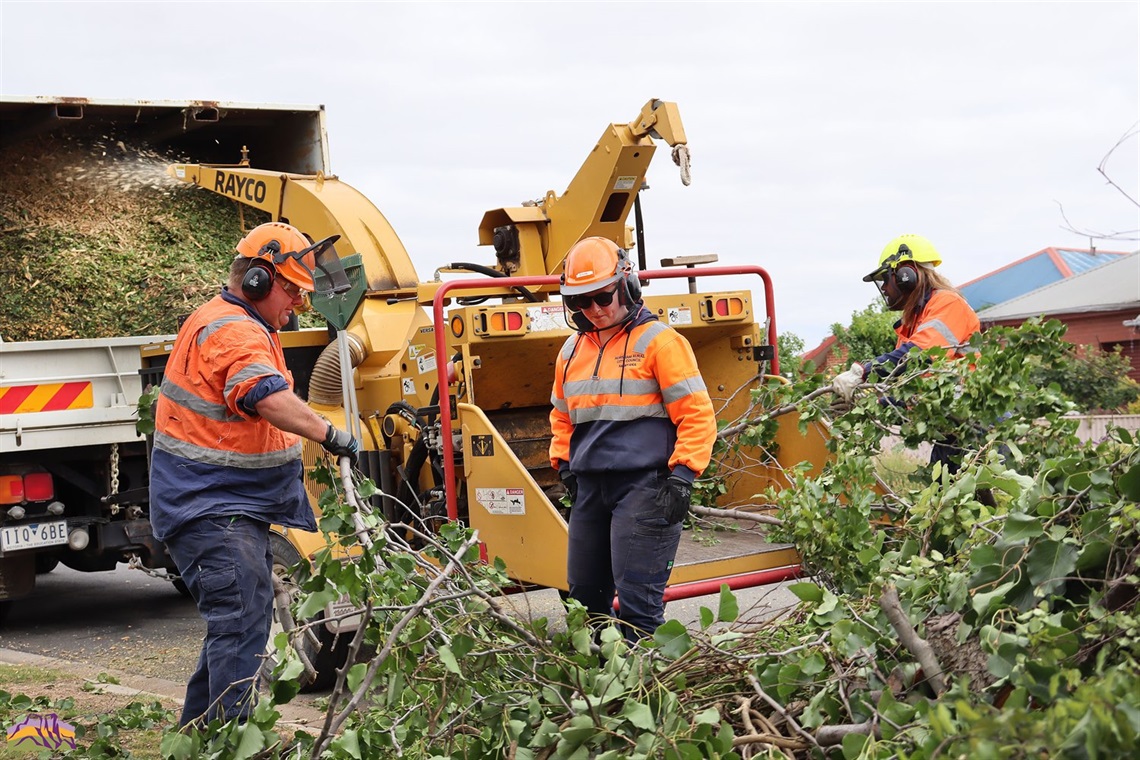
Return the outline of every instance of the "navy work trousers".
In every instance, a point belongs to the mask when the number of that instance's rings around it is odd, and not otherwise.
[[[272,576],[272,556],[268,540],[268,524],[242,516],[206,517],[192,522],[165,543],[206,624],[206,632],[196,670],[188,682],[180,727],[204,715],[206,721],[219,717],[225,720],[247,717],[255,706],[257,691],[257,676],[270,631],[273,599]]]
[[[668,469],[598,473],[576,473],[578,490],[569,521],[568,581],[570,597],[582,603],[594,617],[613,616],[613,599],[616,591],[624,636],[631,642],[650,634],[664,622],[664,592],[674,561],[682,528],[682,524],[668,525],[654,501],[657,491],[669,475]]]

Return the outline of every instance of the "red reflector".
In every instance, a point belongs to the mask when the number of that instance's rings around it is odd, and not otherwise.
[[[715,303],[715,309],[718,316],[727,316],[729,312],[727,299],[717,299]]]
[[[515,312],[507,312],[507,329],[513,331],[521,329],[523,322],[521,313]]]
[[[25,499],[32,502],[39,501],[46,501],[54,498],[54,489],[52,477],[49,473],[31,473],[24,476],[24,491]]]
[[[24,488],[22,478],[17,475],[5,475],[0,477],[0,504],[17,504],[23,501],[23,496]]]

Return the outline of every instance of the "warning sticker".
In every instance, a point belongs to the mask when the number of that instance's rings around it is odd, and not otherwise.
[[[668,323],[671,325],[689,325],[693,323],[691,308],[685,307],[674,307],[668,309]]]
[[[424,349],[424,345],[418,345],[414,344],[408,346],[408,357],[413,359],[417,357],[422,353]]]
[[[416,391],[414,379],[409,378],[404,378],[402,381],[402,394],[406,396],[409,395],[414,395]]]
[[[434,353],[423,356],[417,357],[417,362],[420,374],[424,374],[434,372],[437,367],[435,354]]]
[[[627,191],[633,189],[637,180],[637,176],[618,176],[615,181],[614,190],[623,190]]]
[[[526,513],[525,505],[524,488],[476,488],[476,501],[491,514],[522,515]]]
[[[568,329],[564,308],[560,305],[531,306],[527,310],[530,321],[530,332],[541,332]]]

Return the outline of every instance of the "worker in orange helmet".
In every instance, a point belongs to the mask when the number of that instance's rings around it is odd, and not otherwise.
[[[899,369],[911,348],[927,349],[943,346],[951,357],[961,357],[971,337],[980,330],[979,318],[960,293],[934,268],[941,264],[943,258],[927,238],[912,234],[905,234],[892,239],[882,251],[877,268],[862,279],[866,282],[875,282],[888,308],[902,313],[894,328],[897,335],[896,347],[892,351],[862,363],[856,363],[833,380],[833,389],[850,405],[855,390],[873,372],[885,378]],[[962,452],[954,446],[952,440],[934,441],[930,463],[941,462],[952,472],[957,472]]]
[[[314,268],[327,273],[333,269],[331,239],[313,245],[292,225],[274,222],[257,226],[238,243],[227,285],[217,296],[196,310],[181,327],[166,365],[157,406],[150,476],[150,519],[155,537],[164,542],[207,627],[197,667],[189,682],[180,723],[248,717],[256,699],[256,679],[270,630],[273,595],[269,525],[274,524],[315,532],[317,526],[303,486],[300,436],[318,443],[334,455],[355,458],[360,446],[354,437],[317,415],[295,394],[277,331],[286,325],[307,293],[315,290]]]
[[[664,592],[673,564],[684,520],[690,509],[693,481],[708,466],[716,433],[715,412],[688,341],[642,305],[640,285],[626,251],[607,238],[589,237],[573,245],[566,258],[560,287],[564,306],[576,329],[558,353],[552,395],[550,459],[571,497],[567,571],[570,597],[582,603],[596,620],[611,618],[616,590],[623,633],[630,642],[650,634],[664,622]]]

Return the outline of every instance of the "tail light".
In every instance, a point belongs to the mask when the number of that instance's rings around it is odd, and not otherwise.
[[[51,475],[47,473],[28,473],[23,475],[0,475],[0,504],[18,504],[24,502],[34,502],[50,500],[54,498],[54,486]]]

